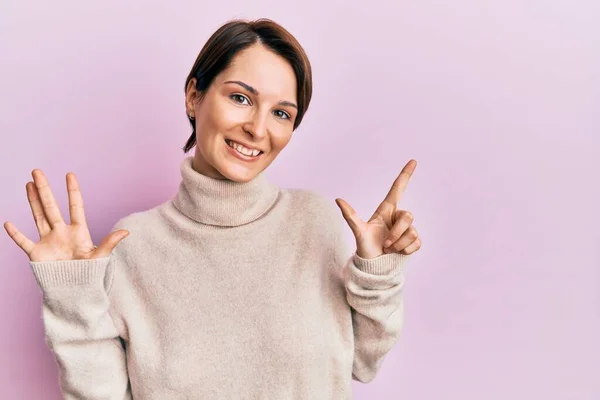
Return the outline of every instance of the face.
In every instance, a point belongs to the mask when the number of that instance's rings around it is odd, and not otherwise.
[[[196,79],[192,79],[186,91],[186,105],[188,114],[195,118],[196,136],[197,141],[193,164],[194,169],[204,175],[218,179],[227,179],[239,182],[248,182],[270,165],[291,139],[294,122],[297,114],[296,79],[294,71],[288,61],[261,45],[256,44],[238,53],[228,68],[221,72],[214,80],[207,91],[202,94],[195,90]],[[255,150],[261,150],[257,156]]]

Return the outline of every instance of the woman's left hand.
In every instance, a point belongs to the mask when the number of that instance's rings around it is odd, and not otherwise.
[[[357,250],[356,254],[360,257],[367,259],[378,257],[383,254],[396,253],[407,255],[414,253],[421,247],[421,241],[415,228],[412,224],[414,220],[413,214],[405,210],[397,210],[397,205],[417,165],[416,160],[410,160],[396,179],[386,197],[369,220],[365,223],[347,202],[340,198],[336,199],[336,203],[340,209],[344,218],[350,227],[356,239]]]

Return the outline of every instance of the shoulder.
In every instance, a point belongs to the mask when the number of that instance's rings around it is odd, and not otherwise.
[[[307,189],[287,188],[289,189],[283,189],[284,195],[289,197],[289,206],[296,211],[300,212],[304,215],[313,218],[330,222],[335,221],[341,215],[334,199],[331,199],[324,195],[313,190]]]
[[[135,254],[142,247],[146,247],[162,234],[164,222],[164,209],[168,203],[164,203],[153,208],[147,210],[131,213],[117,221],[111,231],[122,229],[129,231],[129,236],[122,240],[115,249],[115,252],[119,258],[126,258],[127,255]]]
[[[287,195],[291,198],[290,203],[296,208],[297,214],[301,219],[298,225],[303,226],[308,226],[311,230],[310,236],[315,240],[320,242],[321,245],[329,248],[330,252],[330,256],[334,262],[347,259],[350,253],[350,248],[348,244],[347,227],[340,209],[337,205],[334,198],[330,198],[322,194],[312,190],[300,189],[293,189],[288,191]]]
[[[308,224],[312,224],[314,229],[322,230],[331,234],[340,230],[343,225],[343,218],[340,210],[335,202],[335,198],[330,198],[321,193],[307,189],[285,189],[285,196],[289,197],[290,214],[294,216],[293,218],[301,218],[301,225]]]
[[[160,222],[162,213],[161,211],[165,204],[162,204],[158,206],[147,210],[132,213],[120,219],[114,226],[113,230],[124,229],[128,230],[131,233],[140,233],[148,232],[148,228],[151,227]]]

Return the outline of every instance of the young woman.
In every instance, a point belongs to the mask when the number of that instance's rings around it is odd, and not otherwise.
[[[340,212],[325,197],[308,190],[280,188],[266,180],[263,172],[288,143],[302,119],[311,99],[311,66],[301,46],[291,34],[271,20],[249,21],[234,20],[217,29],[202,49],[185,83],[185,106],[193,131],[183,150],[187,153],[195,146],[194,156],[185,158],[180,166],[182,181],[172,199],[149,210],[126,215],[97,247],[93,244],[86,222],[82,198],[75,175],[67,173],[70,225],[64,221],[43,172],[36,168],[25,188],[40,238],[37,244],[24,236],[9,221],[4,225],[10,237],[27,253],[35,277],[43,292],[43,318],[48,345],[56,355],[62,390],[66,399],[350,399],[352,379],[369,383],[400,335],[403,319],[403,270],[408,255],[418,250],[421,242],[412,223],[412,214],[395,208],[417,163],[412,159],[397,178],[388,194],[368,222],[362,221],[345,200],[335,200],[356,238],[356,251],[351,254],[344,242]]]

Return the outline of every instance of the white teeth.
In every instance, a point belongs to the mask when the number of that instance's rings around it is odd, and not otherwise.
[[[237,151],[244,155],[249,156],[257,156],[260,152],[260,150],[250,150],[239,144],[228,140],[227,142],[229,146],[233,148]]]

